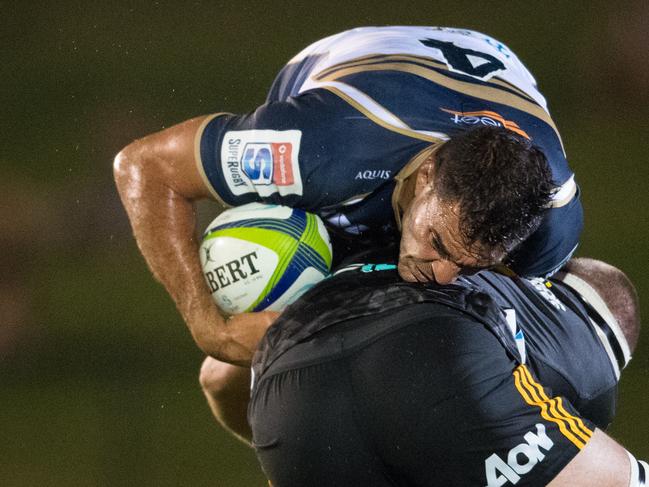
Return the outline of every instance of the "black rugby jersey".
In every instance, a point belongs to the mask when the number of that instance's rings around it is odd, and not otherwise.
[[[506,276],[492,271],[483,271],[473,276],[465,276],[449,285],[407,283],[401,280],[393,264],[365,264],[345,268],[316,286],[287,308],[265,335],[253,359],[254,377],[260,377],[280,357],[295,345],[309,340],[324,329],[359,318],[376,315],[378,324],[380,314],[406,308],[421,303],[437,303],[453,309],[485,327],[495,335],[510,357],[520,364],[528,367],[556,394],[564,395],[583,414],[600,427],[607,427],[615,414],[617,376],[612,362],[597,334],[584,303],[574,291],[559,280],[527,279]],[[367,340],[373,340],[373,333],[381,334],[392,328],[398,328],[402,324],[388,322],[367,330]],[[430,326],[435,326],[436,316],[430,316]]]
[[[459,279],[454,285],[414,284],[400,281],[393,264],[369,264],[347,268],[312,289],[282,314],[263,340],[253,362],[253,383],[248,412],[256,453],[269,479],[277,486],[326,485],[365,485],[488,486],[519,485],[533,487],[547,485],[590,441],[596,427],[606,427],[614,414],[616,381],[613,363],[594,329],[579,296],[559,281],[527,280],[486,272]]]

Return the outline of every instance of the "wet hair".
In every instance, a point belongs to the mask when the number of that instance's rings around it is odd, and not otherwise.
[[[542,151],[527,139],[505,128],[491,127],[479,127],[453,137],[436,152],[434,180],[435,192],[439,199],[459,203],[459,230],[468,248],[478,243],[488,251],[496,250],[510,252],[537,228],[556,188],[552,181],[552,175],[545,156]]]

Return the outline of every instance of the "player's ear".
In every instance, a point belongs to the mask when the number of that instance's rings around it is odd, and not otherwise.
[[[433,181],[435,169],[435,157],[433,153],[429,158],[424,161],[417,171],[416,179],[415,184],[415,195],[426,189],[430,186]]]

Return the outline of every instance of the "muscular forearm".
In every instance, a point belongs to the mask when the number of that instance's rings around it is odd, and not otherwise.
[[[162,156],[171,149],[177,150],[178,141],[157,134],[130,145],[117,156],[114,168],[115,179],[121,198],[130,220],[137,243],[155,278],[163,284],[175,302],[179,311],[187,324],[197,345],[206,353],[220,360],[241,365],[248,364],[258,341],[276,315],[259,313],[238,316],[226,321],[220,314],[210,295],[202,275],[195,232],[196,221],[193,200],[205,196],[198,184],[191,185],[185,181],[180,181],[176,161]]]
[[[181,314],[189,326],[197,342],[204,343],[208,341],[210,336],[223,331],[224,321],[210,301],[201,276],[197,255],[197,246],[194,234],[195,221],[193,204],[189,199],[181,197],[172,189],[166,186],[154,173],[150,166],[156,163],[132,159],[137,155],[123,151],[118,157],[115,174],[120,195],[130,220],[137,243],[153,274],[165,287],[175,302]],[[211,322],[213,326],[207,327],[200,325]],[[214,335],[213,341],[220,342],[219,337]]]

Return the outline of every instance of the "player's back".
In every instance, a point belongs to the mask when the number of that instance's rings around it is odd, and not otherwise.
[[[569,288],[521,280],[485,272],[445,286],[402,283],[390,264],[368,264],[342,270],[329,280],[324,281],[287,309],[268,332],[253,363],[254,377],[248,417],[257,446],[257,453],[269,477],[278,485],[301,485],[316,477],[328,485],[501,485],[522,480],[521,485],[548,485],[561,469],[591,441],[595,427],[605,427],[613,415],[615,380],[607,355],[585,316],[565,303],[579,304],[574,295],[563,301],[551,291],[555,286],[570,294]],[[527,354],[516,334],[516,322],[529,338]]]
[[[484,34],[470,30],[436,27],[391,26],[357,28],[328,37],[309,46],[288,62],[277,78],[269,95],[269,101],[284,101],[314,90],[325,90],[335,94],[375,123],[391,132],[437,144],[462,131],[482,125],[503,127],[531,140],[545,152],[557,184],[567,183],[566,193],[574,192],[572,173],[568,167],[558,131],[547,109],[546,101],[537,88],[535,79],[514,53],[503,43]]]
[[[332,70],[357,67],[363,62],[366,69],[373,63],[420,61],[436,62],[435,67],[445,67],[454,72],[486,81],[496,76],[516,87],[545,107],[545,100],[536,87],[535,79],[514,53],[503,43],[489,36],[472,30],[438,27],[390,26],[386,27],[362,27],[343,32],[323,39],[306,48],[287,63],[293,65],[301,63],[308,58],[318,58],[310,67],[310,77],[297,87],[299,93],[320,85],[318,81]]]
[[[200,169],[213,193],[230,206],[256,201],[298,207],[320,214],[334,237],[334,260],[366,247],[397,241],[404,183],[447,139],[478,126],[501,127],[526,138],[543,151],[552,173],[553,182],[559,187],[540,227],[507,262],[519,273],[526,276],[548,275],[560,267],[576,248],[583,221],[577,186],[564,154],[560,136],[531,74],[504,44],[481,33],[459,29],[398,26],[357,28],[316,42],[292,59],[279,73],[264,105],[245,115],[218,114],[207,122],[200,135]]]
[[[332,277],[320,283],[284,312],[264,338],[254,361],[257,376],[261,376],[268,366],[298,343],[306,342],[330,327],[373,315],[384,325],[367,328],[366,341],[401,327],[408,321],[393,316],[424,303],[440,304],[472,320],[488,334],[495,335],[508,354],[518,363],[527,365],[554,393],[563,395],[586,416],[601,427],[606,427],[614,415],[618,374],[624,363],[616,364],[616,358],[607,352],[613,344],[610,339],[602,338],[597,324],[593,322],[593,315],[580,301],[577,293],[559,281],[528,280],[487,271],[462,278],[452,285],[441,286],[433,283],[426,285],[406,283],[400,280],[394,266],[389,264],[369,264],[351,266],[341,269]],[[428,326],[437,326],[441,317],[433,315],[428,318]],[[314,358],[309,354],[305,360]]]

